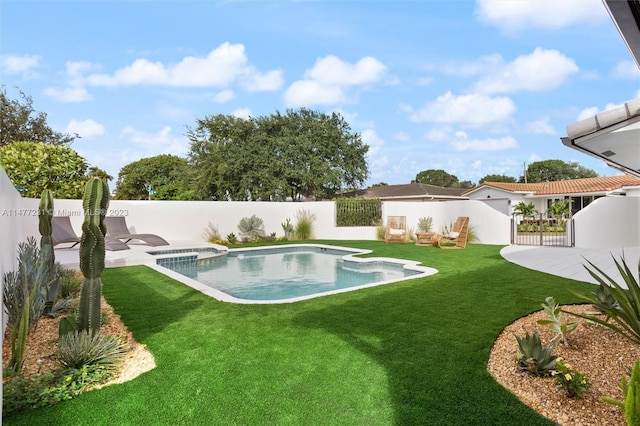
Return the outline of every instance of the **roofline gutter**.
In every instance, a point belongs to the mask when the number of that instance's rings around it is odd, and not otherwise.
[[[469,197],[455,196],[434,195],[430,195],[422,195],[400,196],[378,197],[381,201],[397,199],[421,199],[421,198],[433,200],[438,199],[464,200],[469,200]]]

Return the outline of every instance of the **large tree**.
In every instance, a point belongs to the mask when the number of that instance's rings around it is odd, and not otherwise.
[[[197,120],[196,128],[189,128],[187,135],[191,142],[189,158],[197,174],[198,191],[206,198],[225,200],[296,200],[302,197],[309,199],[327,199],[347,188],[357,187],[363,183],[368,175],[366,156],[369,147],[363,143],[359,134],[352,132],[347,122],[337,113],[326,114],[304,108],[297,110],[289,110],[283,115],[278,112],[269,116],[245,119],[224,115],[209,116]]]
[[[458,180],[457,176],[450,174],[443,170],[439,169],[428,169],[420,172],[416,175],[415,182],[418,183],[422,183],[442,187],[454,187],[458,184]]]
[[[4,146],[17,141],[27,141],[40,142],[53,145],[67,145],[80,136],[55,131],[46,123],[47,114],[43,112],[36,112],[33,107],[33,103],[32,98],[21,91],[19,92],[21,100],[10,100],[7,96],[6,89],[3,85],[0,91],[0,146]]]
[[[39,198],[41,193],[45,189],[53,190],[55,198],[82,198],[84,188],[87,178],[87,171],[88,165],[86,160],[69,147],[57,145],[48,145],[43,143],[26,141],[19,141],[0,147],[0,164],[16,187],[19,188],[24,197]]]
[[[583,178],[598,177],[597,172],[581,165],[577,162],[566,162],[556,159],[546,160],[531,163],[527,168],[525,175],[520,177],[519,182],[535,183],[537,182],[558,181]]]
[[[516,178],[510,176],[493,174],[489,174],[480,179],[478,184],[480,185],[484,182],[497,182],[514,183],[516,182]]]
[[[127,199],[132,200],[148,198],[151,190],[154,199],[163,200],[194,199],[194,192],[190,182],[190,171],[187,159],[172,155],[165,154],[146,158],[128,164],[121,168],[116,184],[115,199]]]

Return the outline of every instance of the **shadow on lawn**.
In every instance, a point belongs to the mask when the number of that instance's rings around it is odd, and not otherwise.
[[[542,274],[526,270],[502,260],[494,259],[485,268],[419,279],[368,290],[368,295],[339,304],[327,305],[321,309],[303,312],[296,318],[298,325],[310,328],[320,328],[338,336],[385,368],[387,374],[389,390],[394,406],[395,424],[493,424],[552,424],[518,401],[486,372],[489,351],[495,338],[504,327],[517,318],[540,308],[540,302],[554,289],[556,295],[567,294],[565,290],[560,290],[559,279],[551,279],[532,290],[531,280],[539,280]]]
[[[199,294],[188,287],[144,266],[134,266],[132,267],[107,269],[102,273],[103,293],[108,302],[112,305],[127,327],[134,332],[134,338],[143,344],[153,335],[160,332],[166,327],[177,322],[192,311],[197,309],[206,301]],[[156,279],[149,282],[149,274],[153,274]]]

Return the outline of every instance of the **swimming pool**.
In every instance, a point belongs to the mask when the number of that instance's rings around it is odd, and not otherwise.
[[[197,262],[163,262],[163,269],[168,269],[172,272],[171,276],[217,299],[238,303],[280,303],[291,302],[405,280],[437,273],[436,269],[418,266],[418,262],[387,258],[354,258],[356,254],[368,253],[371,251],[323,245],[305,244],[301,245],[271,246],[248,249],[233,249],[219,256],[212,256]]]

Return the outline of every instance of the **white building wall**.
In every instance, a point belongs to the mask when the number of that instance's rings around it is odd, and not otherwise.
[[[40,200],[33,200],[29,202],[22,198],[4,171],[0,166],[0,279],[4,285],[3,278],[5,273],[16,270],[17,266],[17,262],[16,258],[17,254],[18,243],[24,241],[28,235],[31,235],[28,230],[32,228],[30,222],[34,222],[36,231],[37,231],[37,209],[35,217],[28,208],[32,207],[34,201],[36,210]],[[2,302],[2,327],[3,335],[6,325],[6,317],[4,309],[4,304]],[[0,301],[2,301],[2,295],[0,292]]]
[[[589,205],[574,215],[575,243],[576,247],[587,248],[609,248],[640,247],[640,197],[627,197],[603,197],[595,200]]]

